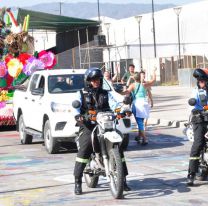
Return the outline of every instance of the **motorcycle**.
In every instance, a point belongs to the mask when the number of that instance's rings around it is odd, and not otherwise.
[[[207,127],[207,131],[204,136],[205,138],[205,142],[204,146],[201,151],[199,163],[199,174],[197,178],[197,179],[202,181],[207,179],[208,175],[208,129]],[[193,129],[192,125],[191,120],[192,115],[190,115],[189,122],[188,121],[188,126],[190,130],[189,133],[189,140],[193,142],[194,140]],[[206,104],[203,108],[203,111],[197,111],[199,115],[201,115],[207,122],[208,118],[208,107]],[[194,106],[196,103],[196,99],[192,98],[191,97],[188,102],[190,106]]]
[[[122,132],[118,130],[118,123],[120,120],[120,126],[122,123],[122,118],[124,118],[124,112],[121,113],[121,108],[119,108],[114,111],[116,112],[108,111],[104,111],[100,112],[95,110],[89,110],[87,117],[83,115],[83,118],[87,119],[96,123],[96,125],[92,132],[91,137],[92,141],[93,153],[91,154],[91,158],[84,171],[84,175],[85,181],[88,187],[93,188],[97,186],[99,180],[99,176],[103,176],[107,178],[110,188],[112,195],[115,199],[120,199],[123,197],[124,181],[124,176],[122,159],[119,151],[123,140]],[[80,102],[76,100],[71,104],[75,108],[80,108]],[[97,148],[95,148],[96,143],[100,144],[99,145],[99,152]],[[130,111],[125,114],[126,116],[130,115]],[[125,127],[124,121],[122,126]],[[131,124],[126,125],[130,127]]]
[[[190,115],[188,122],[184,124],[185,127],[183,131],[183,134],[187,136],[185,137],[187,137],[189,141],[193,142],[194,140],[193,127],[191,121],[191,119],[192,115]]]

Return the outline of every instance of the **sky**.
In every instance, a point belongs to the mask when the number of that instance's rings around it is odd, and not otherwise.
[[[31,0],[0,0],[0,7],[6,6],[7,7],[13,7],[11,6],[21,7],[30,6],[41,3],[58,2],[69,3],[86,2],[97,3],[98,0]],[[181,5],[196,2],[201,0],[154,0],[154,4],[169,4]],[[152,0],[112,0],[99,0],[100,3],[123,3],[121,4],[130,3],[138,3],[151,4],[152,2]]]

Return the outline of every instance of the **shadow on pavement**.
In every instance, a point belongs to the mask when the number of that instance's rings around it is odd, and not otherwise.
[[[132,191],[131,191],[126,194],[124,194],[124,198],[133,199],[145,199],[149,198],[160,197],[168,195],[170,195],[176,191],[180,193],[186,193],[191,191],[191,189],[186,186],[185,182],[185,178],[174,179],[170,180],[166,180],[159,178],[145,178],[142,180],[136,180],[128,181],[129,183],[129,185],[132,189]]]
[[[77,151],[77,147],[76,143],[72,142],[61,142],[60,149],[58,154],[69,153],[77,153],[78,149]]]
[[[188,141],[184,139],[183,138],[174,136],[175,135],[159,134],[155,134],[151,133],[148,138],[149,141],[148,145],[143,146],[136,141],[135,142],[135,138],[136,134],[131,134],[130,136],[130,140],[129,145],[127,149],[127,151],[142,150],[149,150],[165,148],[171,148],[180,146],[184,145],[185,141],[186,142]]]

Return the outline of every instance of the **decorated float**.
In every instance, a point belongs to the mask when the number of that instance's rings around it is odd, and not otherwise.
[[[25,16],[23,25],[19,24],[18,23],[13,14],[9,8],[2,8],[0,11],[0,126],[7,125],[16,125],[15,120],[13,116],[12,101],[13,95],[15,88],[36,70],[50,69],[54,67],[56,63],[55,55],[52,52],[48,51],[35,52],[34,43],[34,38],[28,34],[29,22],[30,16],[28,15]]]

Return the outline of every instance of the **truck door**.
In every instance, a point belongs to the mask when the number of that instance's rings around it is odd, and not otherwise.
[[[21,105],[23,112],[23,116],[26,127],[32,128],[33,123],[32,125],[33,116],[34,112],[33,111],[34,102],[32,100],[32,96],[31,91],[36,88],[37,82],[39,78],[39,74],[34,74],[31,79],[30,82],[30,84],[28,90],[25,94],[23,104],[25,105]]]
[[[45,110],[43,103],[45,95],[45,77],[42,75],[41,74],[37,82],[36,88],[35,88],[37,92],[36,93],[32,92],[33,111],[34,117],[32,121],[33,126],[32,128],[38,131],[42,131],[43,120],[44,108]]]

